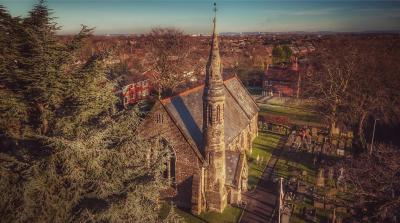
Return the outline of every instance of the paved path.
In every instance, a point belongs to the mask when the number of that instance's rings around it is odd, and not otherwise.
[[[287,137],[282,137],[279,143],[278,148],[280,149],[275,149],[259,181],[255,190],[247,192],[243,194],[243,199],[247,204],[240,222],[243,223],[267,223],[271,220],[276,204],[278,195],[277,184],[272,181],[272,176],[274,168],[279,158],[280,154],[283,150],[282,148]]]

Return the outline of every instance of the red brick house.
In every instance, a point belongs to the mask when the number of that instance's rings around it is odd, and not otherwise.
[[[135,77],[132,75],[128,75],[130,76],[124,76],[122,79],[122,83],[120,83],[124,86],[122,88],[121,95],[123,99],[123,105],[125,108],[129,105],[132,105],[137,103],[142,100],[149,98],[151,90],[150,80],[145,77]]]
[[[282,96],[289,97],[298,96],[299,91],[300,79],[298,64],[297,58],[293,57],[290,65],[279,65],[267,66],[264,73],[262,86],[263,90],[263,96]]]

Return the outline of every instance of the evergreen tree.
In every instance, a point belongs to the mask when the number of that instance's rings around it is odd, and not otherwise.
[[[80,50],[92,30],[85,27],[69,42],[64,44],[59,41],[56,35],[58,28],[51,17],[51,13],[44,2],[40,1],[25,19],[12,18],[4,7],[0,7],[1,50],[0,79],[0,191],[3,196],[0,202],[0,214],[4,222],[158,222],[157,205],[160,191],[165,185],[161,177],[167,156],[162,148],[155,143],[140,139],[137,132],[140,119],[136,110],[116,111],[115,106],[118,100],[113,92],[115,85],[114,81],[108,78],[108,69],[105,62],[110,55],[106,53],[92,56],[84,64],[76,63]],[[149,160],[149,150],[153,154]]]

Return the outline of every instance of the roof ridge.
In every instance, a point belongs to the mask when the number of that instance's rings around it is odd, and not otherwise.
[[[253,102],[256,106],[258,111],[260,110],[258,105],[257,104],[255,100],[251,95],[250,93],[240,80],[237,76],[236,73],[234,77],[238,80],[239,83],[245,91],[250,97]]]
[[[249,121],[251,120],[251,119],[244,108],[243,107],[236,98],[233,94],[225,84],[224,82],[224,86],[227,91],[238,105],[241,109]]]
[[[162,104],[167,103],[169,103],[170,102],[172,98],[179,96],[184,96],[188,95],[188,94],[198,90],[201,88],[204,88],[205,84],[204,83],[199,85],[198,85],[191,88],[185,90],[172,96],[170,96],[160,100]],[[234,76],[228,78],[223,81],[224,83],[236,77]]]

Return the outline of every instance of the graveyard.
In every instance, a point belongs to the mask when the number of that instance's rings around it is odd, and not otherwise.
[[[319,117],[312,117],[313,113],[308,113],[300,108],[286,110],[279,106],[270,107],[266,106],[260,106],[265,115],[276,115],[280,118],[268,119],[260,119],[259,124],[260,134],[278,134],[287,139],[282,147],[273,149],[280,150],[278,161],[274,168],[273,181],[278,183],[281,177],[283,180],[283,187],[285,192],[284,203],[282,210],[282,216],[286,215],[290,218],[290,222],[333,222],[331,221],[340,222],[351,214],[339,202],[349,198],[345,191],[341,181],[343,170],[338,168],[336,164],[341,162],[352,154],[353,132],[343,132],[339,134],[330,134],[327,127],[318,122]]]
[[[345,195],[339,193],[340,187],[338,182],[342,176],[340,170],[334,168],[335,164],[339,162],[351,153],[351,142],[352,138],[346,135],[338,136],[328,136],[323,133],[318,133],[310,134],[302,130],[299,136],[294,130],[289,136],[284,148],[284,150],[276,167],[276,177],[283,177],[285,180],[286,193],[292,194],[292,198],[286,203],[293,205],[291,222],[325,222],[329,219],[336,218],[339,222],[346,214],[335,199]]]

